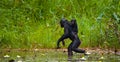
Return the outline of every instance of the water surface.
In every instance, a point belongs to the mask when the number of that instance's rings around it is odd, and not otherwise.
[[[72,58],[70,59],[68,59],[67,55],[67,51],[63,50],[49,49],[41,49],[37,50],[39,49],[35,49],[33,50],[1,50],[0,53],[0,62],[7,62],[12,59],[16,61],[14,62],[21,62],[19,61],[24,62],[79,62],[84,61],[88,62],[91,61],[95,62],[93,61],[98,62],[120,62],[120,56],[118,55],[116,55],[112,53],[103,53],[105,52],[101,53],[96,51],[97,52],[93,51],[95,52],[91,52],[91,54],[86,56],[84,54],[76,53],[74,51],[74,54]]]

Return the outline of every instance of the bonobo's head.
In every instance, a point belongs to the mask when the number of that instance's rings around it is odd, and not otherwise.
[[[71,25],[74,26],[76,23],[76,19],[72,19],[71,21]]]
[[[62,27],[64,27],[64,23],[68,21],[64,18],[63,17],[60,21],[61,28]]]

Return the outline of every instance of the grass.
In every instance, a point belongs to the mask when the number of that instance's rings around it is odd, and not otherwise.
[[[57,41],[63,33],[64,33],[62,28],[59,26],[59,22],[62,17],[64,17],[71,21],[72,18],[76,18],[79,29],[79,31],[78,35],[82,42],[81,47],[95,47],[100,46],[98,47],[104,48],[104,46],[107,46],[109,48],[119,48],[120,38],[119,37],[120,31],[119,33],[120,27],[120,1],[118,0],[74,0],[51,0],[53,1],[47,0],[30,0],[32,1],[26,0],[1,0],[0,3],[0,14],[2,14],[0,17],[1,18],[0,23],[0,44],[1,48],[54,48],[56,47],[56,43]],[[66,40],[66,44],[65,48],[68,46],[71,41],[70,40]]]

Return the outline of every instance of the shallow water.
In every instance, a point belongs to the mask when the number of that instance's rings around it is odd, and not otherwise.
[[[89,55],[85,56],[84,54],[74,53],[73,57],[70,59],[68,59],[67,54],[68,53],[63,50],[58,50],[52,49],[54,50],[50,49],[52,50],[38,50],[28,51],[26,50],[22,51],[16,50],[6,51],[2,51],[1,49],[0,54],[0,62],[7,62],[12,59],[16,60],[14,61],[17,62],[79,62],[84,61],[88,62],[91,61],[95,62],[93,61],[98,62],[120,62],[120,56],[110,53],[108,54],[109,53],[103,54],[97,52],[93,52]],[[83,58],[85,59],[82,59]]]

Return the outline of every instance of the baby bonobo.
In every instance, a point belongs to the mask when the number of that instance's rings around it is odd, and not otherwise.
[[[79,53],[85,53],[85,50],[78,49],[78,48],[81,43],[81,42],[77,34],[78,30],[78,28],[75,33],[73,27],[75,25],[72,26],[66,19],[62,19],[60,22],[61,27],[64,28],[64,33],[61,37],[57,42],[57,48],[60,48],[59,44],[61,41],[65,42],[63,40],[67,38],[69,38],[71,41],[72,39],[72,41],[68,47],[68,55],[69,57],[73,55],[73,52],[72,51]],[[75,21],[76,21],[76,20],[75,19]],[[71,22],[72,22],[72,21],[71,20]],[[77,25],[76,24],[76,26],[77,26]]]

